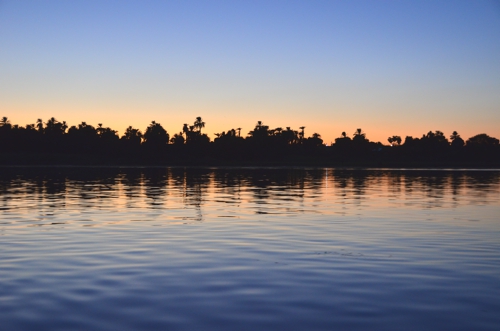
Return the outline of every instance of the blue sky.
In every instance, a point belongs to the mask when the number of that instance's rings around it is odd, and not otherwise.
[[[94,125],[102,123],[122,132],[129,125],[144,129],[152,119],[160,122],[171,135],[181,130],[182,124],[193,122],[196,116],[203,116],[208,135],[240,126],[246,134],[259,119],[271,127],[306,126],[306,136],[318,131],[328,143],[345,131],[349,134],[362,127],[370,140],[385,142],[388,135],[420,135],[430,130],[442,130],[447,136],[455,129],[465,138],[484,132],[500,138],[500,1],[271,1],[0,1],[0,116],[7,116],[15,123],[23,125],[54,116],[71,124],[85,121]]]

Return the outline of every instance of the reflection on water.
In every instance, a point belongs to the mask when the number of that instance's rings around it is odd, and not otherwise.
[[[450,207],[462,204],[482,204],[497,203],[500,181],[500,171],[378,170],[291,169],[272,168],[256,169],[237,169],[131,168],[124,169],[102,168],[62,168],[54,169],[32,168],[5,168],[0,179],[0,209],[6,211],[37,210],[48,215],[63,211],[67,205],[77,205],[83,208],[103,209],[116,207],[160,209],[167,208],[171,205],[194,210],[198,220],[202,220],[204,202],[248,208],[257,214],[299,212],[315,212],[318,202],[328,200],[337,204],[348,204],[361,205],[367,200],[382,202],[385,206],[397,202],[416,208],[423,209]]]
[[[382,170],[251,168],[69,168],[1,168],[0,182],[0,319],[8,330],[72,330],[203,329],[207,330],[304,329],[384,329],[496,330],[500,324],[500,226],[500,171]]]

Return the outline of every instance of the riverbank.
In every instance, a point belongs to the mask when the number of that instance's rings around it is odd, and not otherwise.
[[[300,155],[290,155],[266,159],[262,158],[250,159],[223,159],[206,156],[201,157],[187,156],[180,156],[139,154],[127,156],[121,156],[61,153],[5,153],[0,155],[0,166],[159,166],[190,167],[194,166],[201,167],[218,167],[222,166],[237,167],[335,167],[388,168],[500,168],[500,157],[494,155],[478,157],[420,157],[412,159],[379,154],[358,156],[330,155],[326,153],[308,156]]]

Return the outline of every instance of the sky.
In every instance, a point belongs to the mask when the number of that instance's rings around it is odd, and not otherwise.
[[[500,0],[454,1],[355,1],[275,1],[271,0],[211,1],[91,1],[0,0],[0,117],[7,116],[12,123],[24,125],[53,117],[74,126],[84,121],[95,126],[99,123],[123,133],[129,125],[144,130],[152,120],[161,123],[171,135],[180,132],[184,123],[192,124],[198,115],[207,123],[203,131],[213,138],[216,133],[239,127],[245,136],[259,120],[272,128],[305,126],[306,137],[318,132],[328,144],[345,132],[350,136],[360,127],[370,140],[387,144],[387,137],[395,135],[419,137],[429,131],[441,130],[449,137],[455,129],[464,139],[483,132],[500,139]]]

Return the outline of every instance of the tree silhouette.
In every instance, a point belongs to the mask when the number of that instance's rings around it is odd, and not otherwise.
[[[391,145],[392,146],[395,142],[398,146],[401,145],[402,140],[400,136],[395,135],[395,136],[390,137],[387,139],[388,141]]]
[[[360,129],[359,127],[353,135],[353,137],[352,142],[358,145],[368,143],[368,141],[366,138],[366,134],[362,131],[361,127]]]
[[[479,134],[474,136],[470,138],[466,141],[467,146],[498,146],[499,144],[499,139],[493,137],[487,136],[489,135],[482,133],[484,134]]]
[[[187,133],[189,132],[189,128],[187,123],[186,122],[183,126],[182,132],[186,135],[186,139],[187,137]]]
[[[71,126],[68,131],[68,138],[72,151],[79,153],[87,154],[96,152],[98,150],[98,146],[99,138],[97,134],[97,130],[92,125],[88,125],[86,122],[82,122],[77,126]]]
[[[39,132],[43,132],[43,123],[42,119],[37,119],[36,125],[37,129]]]
[[[498,167],[500,163],[500,145],[498,139],[483,133],[470,138],[465,142],[455,130],[448,138],[440,131],[430,131],[419,138],[407,137],[401,146],[401,136],[391,136],[386,141],[401,147],[393,148],[369,141],[362,129],[357,129],[351,138],[344,132],[329,146],[325,146],[319,132],[306,139],[303,125],[297,131],[289,127],[271,129],[261,121],[257,122],[254,129],[245,138],[241,137],[241,128],[215,133],[216,137],[212,143],[207,135],[200,133],[205,125],[201,117],[197,117],[193,125],[184,124],[181,132],[173,135],[172,140],[161,125],[153,120],[143,133],[131,126],[127,127],[121,139],[114,130],[99,123],[96,128],[84,122],[69,128],[65,121],[59,121],[53,117],[44,122],[39,118],[36,123],[23,126],[11,123],[7,117],[1,117],[0,122],[0,162],[15,162],[20,159],[16,152],[24,158],[30,155],[32,164],[43,164],[63,162],[71,164],[74,160],[95,160],[93,162],[125,162],[162,164],[170,162],[201,165],[214,163],[248,165],[289,165],[300,164],[355,166],[461,166]]]
[[[201,129],[205,126],[205,122],[203,122],[201,117],[197,117],[193,125],[189,126],[185,123],[182,130],[186,137],[185,140],[186,145],[192,146],[196,145],[197,146],[205,145],[210,142],[210,138],[205,134],[201,134]],[[177,144],[180,144],[180,138],[176,137]]]
[[[323,146],[323,140],[321,139],[321,135],[317,133],[313,133],[312,137],[307,138],[304,143],[305,143],[305,145],[309,147],[313,147],[317,148],[318,147]]]
[[[475,162],[479,162],[483,165],[491,165],[497,168],[500,161],[500,148],[499,139],[490,136],[484,133],[473,136],[468,139],[465,146],[464,150],[466,151],[470,158],[475,160]]]
[[[287,144],[290,145],[294,144],[298,142],[298,131],[295,131],[290,128],[291,127],[286,127],[286,130],[283,131],[282,134],[281,134]]]
[[[102,140],[100,141],[117,141],[119,138],[116,130],[112,130],[111,128],[107,127],[102,127],[102,125],[99,125],[101,126],[96,129],[98,137]]]
[[[456,149],[456,148],[460,148],[464,146],[465,142],[464,141],[457,132],[458,131],[453,131],[452,135],[450,137],[451,142],[451,146]]]
[[[162,127],[160,123],[157,123],[153,120],[149,126],[148,126],[144,135],[144,143],[149,146],[161,147],[167,144],[169,140],[169,135],[166,130]]]
[[[182,145],[185,143],[185,139],[183,135],[183,132],[179,132],[178,134],[174,134],[170,141],[172,144],[177,146]]]
[[[141,131],[138,129],[136,129],[131,126],[129,126],[125,131],[124,135],[120,138],[123,140],[129,141],[134,144],[139,146],[142,141],[143,136]]]
[[[51,117],[46,123],[44,130],[43,129],[44,134],[53,136],[56,135],[60,135],[64,134],[67,128],[66,122],[61,122],[57,121],[54,117]]]
[[[350,144],[351,142],[351,138],[347,136],[346,132],[345,131],[341,133],[341,136],[335,139],[335,144],[339,146],[345,146]]]
[[[302,130],[300,131],[298,136],[300,141],[302,141],[304,139],[305,131],[304,133],[305,126],[302,126],[298,129]]]
[[[10,122],[7,117],[3,117],[0,121],[0,151],[4,152],[13,150],[16,147],[14,143],[12,138],[13,134],[12,126]]]
[[[358,128],[353,135],[354,139],[356,137],[363,137],[363,138],[365,137],[365,133],[363,133],[361,128]]]
[[[421,137],[420,142],[424,147],[430,151],[437,151],[442,150],[449,146],[449,143],[447,139],[441,131],[437,130],[434,132],[430,131],[426,134]]]
[[[130,155],[138,152],[141,146],[143,140],[143,136],[142,132],[138,129],[136,129],[129,125],[126,129],[122,137],[120,138],[120,142],[123,149],[123,153],[130,158]]]
[[[9,127],[10,129],[11,125],[10,122],[7,117],[2,117],[2,119],[0,121],[0,127]]]
[[[201,117],[196,117],[196,119],[194,123],[194,127],[200,134],[201,132],[201,130],[204,126],[205,128],[205,122],[203,122]]]
[[[255,130],[250,131],[248,135],[252,138],[258,140],[265,140],[269,135],[269,127],[265,125],[263,125],[262,121],[258,121],[254,129]]]

